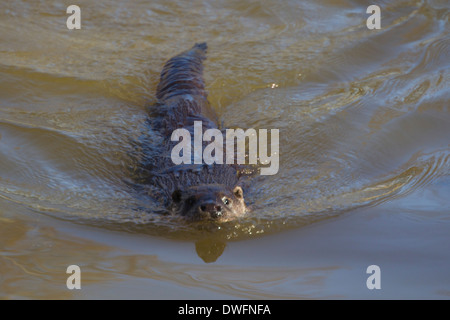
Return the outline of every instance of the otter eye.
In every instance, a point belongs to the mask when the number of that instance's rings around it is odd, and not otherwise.
[[[222,200],[225,205],[229,205],[231,202],[228,198],[224,197]]]
[[[179,190],[175,190],[172,194],[172,198],[175,203],[177,203],[181,201],[182,197],[182,192]]]

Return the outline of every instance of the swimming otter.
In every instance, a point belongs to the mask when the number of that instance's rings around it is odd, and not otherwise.
[[[202,134],[207,129],[218,128],[217,118],[208,101],[203,78],[203,61],[206,57],[207,43],[196,44],[190,49],[175,56],[166,62],[161,73],[160,80],[156,92],[158,103],[152,108],[149,121],[153,130],[157,131],[162,138],[159,148],[160,156],[153,157],[150,164],[145,165],[149,177],[146,182],[158,188],[165,200],[166,205],[171,213],[180,215],[191,221],[207,220],[226,221],[243,216],[247,211],[240,182],[238,166],[233,164],[191,165],[187,164],[175,165],[170,157],[172,149],[179,141],[171,141],[171,136],[174,130],[180,128],[187,129],[194,136],[194,121],[202,121]]]

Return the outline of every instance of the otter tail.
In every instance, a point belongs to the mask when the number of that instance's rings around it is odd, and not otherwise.
[[[179,54],[167,61],[162,70],[159,83],[157,87],[156,97],[161,101],[164,101],[179,95],[199,95],[206,98],[207,94],[205,88],[203,78],[203,66],[202,62],[206,59],[207,43],[196,43],[191,49]]]

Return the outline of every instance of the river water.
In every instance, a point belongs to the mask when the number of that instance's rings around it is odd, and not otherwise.
[[[0,299],[122,298],[167,299],[249,299],[450,298],[450,123],[449,102],[450,66],[449,3],[444,0],[403,1],[299,0],[267,1],[161,1],[76,1],[81,10],[81,30],[68,30],[66,9],[72,1],[37,1],[11,0],[0,6]],[[252,212],[241,220],[220,225],[190,225],[158,215],[156,204],[142,202],[126,183],[133,165],[133,143],[144,133],[148,106],[155,103],[155,89],[165,60],[201,41],[208,42],[208,58],[205,62],[205,80],[211,104],[226,127],[280,129],[280,169],[276,175],[254,177],[245,193]],[[366,8],[373,3],[381,7],[381,29],[368,30]],[[67,290],[67,266],[78,265],[81,270],[81,290]],[[368,265],[380,266],[381,289],[368,290],[366,283]]]

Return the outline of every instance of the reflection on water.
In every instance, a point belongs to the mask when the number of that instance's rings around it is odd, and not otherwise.
[[[196,251],[198,255],[204,262],[208,263],[215,262],[222,254],[227,244],[223,241],[219,241],[212,239],[207,238],[197,241],[195,245],[196,247]]]
[[[0,269],[6,277],[1,286],[7,297],[26,297],[18,275],[47,277],[50,282],[62,280],[51,278],[54,271],[39,267],[39,261],[52,260],[58,265],[57,255],[29,251],[37,232],[62,253],[78,251],[84,245],[57,233],[38,231],[26,220],[16,219],[16,215],[52,217],[103,229],[161,236],[166,239],[195,241],[197,254],[204,262],[214,262],[225,252],[228,241],[250,239],[308,225],[366,207],[375,207],[421,192],[448,175],[450,166],[449,65],[448,5],[444,0],[400,1],[382,4],[382,30],[368,30],[365,23],[367,6],[356,2],[315,1],[207,1],[162,1],[123,3],[79,1],[82,12],[82,29],[69,31],[65,25],[65,5],[55,1],[34,1],[14,0],[3,4],[0,15],[0,116],[0,239],[3,249],[0,259]],[[205,79],[211,103],[226,126],[246,128],[276,128],[280,130],[280,170],[276,176],[255,177],[246,191],[246,200],[253,209],[249,216],[235,223],[186,225],[177,219],[157,215],[162,205],[135,194],[126,181],[135,165],[133,143],[146,133],[146,107],[155,102],[154,94],[160,71],[165,60],[199,41],[208,41],[208,59],[205,63]],[[99,282],[112,281],[129,270],[118,268],[119,256],[105,279],[93,271]],[[250,290],[240,297],[302,297],[291,292],[284,295],[252,294]],[[303,278],[301,271],[283,269],[284,280]],[[82,256],[85,261],[116,250],[101,246],[92,257]],[[444,217],[448,212],[448,202],[442,201],[435,209]],[[201,275],[201,280],[211,284],[215,270]],[[50,288],[40,298],[55,296],[59,290]],[[237,268],[228,270],[231,274],[247,271]],[[142,257],[141,265],[155,258]],[[185,281],[176,277],[169,280],[176,283]]]

